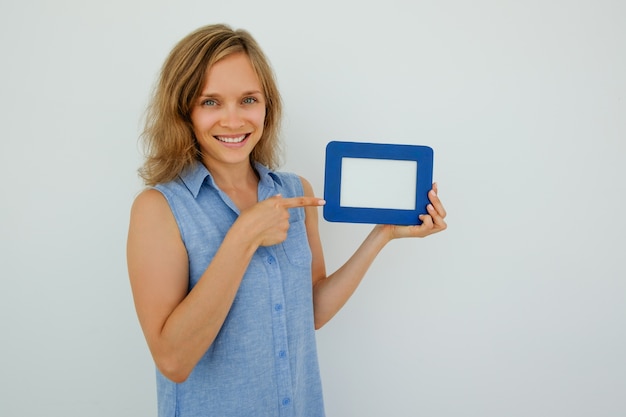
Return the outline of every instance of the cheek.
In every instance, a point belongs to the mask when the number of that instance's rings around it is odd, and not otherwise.
[[[265,120],[266,112],[265,108],[261,108],[257,111],[255,111],[253,115],[251,115],[254,122],[257,126],[259,126],[263,127],[264,125]]]
[[[193,131],[197,134],[198,131],[200,126],[200,120],[199,115],[197,111],[192,111],[190,115],[190,120],[192,125]]]
[[[191,119],[192,124],[194,132],[195,132],[197,136],[199,132],[205,131],[209,129],[217,122],[216,118],[207,112],[192,112],[190,119]]]

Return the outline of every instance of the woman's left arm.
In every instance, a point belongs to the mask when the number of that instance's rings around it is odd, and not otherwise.
[[[413,237],[424,237],[445,230],[447,226],[445,222],[446,212],[437,194],[437,185],[433,183],[433,188],[429,193],[430,203],[427,207],[428,214],[420,215],[421,225],[409,226],[376,225],[363,242],[347,262],[331,275],[327,276],[321,241],[319,233],[317,207],[305,207],[306,213],[306,226],[309,243],[312,253],[312,276],[315,328],[319,329],[331,319],[343,306],[354,292],[377,255],[388,242],[396,238]],[[309,182],[301,178],[304,189],[305,196],[313,196],[313,190]]]

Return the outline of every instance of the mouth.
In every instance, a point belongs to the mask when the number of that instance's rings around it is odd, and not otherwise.
[[[217,140],[224,143],[233,144],[237,144],[242,142],[246,140],[250,134],[248,133],[249,134],[233,135],[226,135],[214,136]]]

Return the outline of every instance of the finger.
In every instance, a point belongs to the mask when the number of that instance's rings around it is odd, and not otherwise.
[[[444,219],[431,203],[427,206],[427,210],[429,214],[432,219],[435,228],[440,230],[444,230],[447,226],[444,220]]]
[[[325,204],[325,200],[315,197],[311,197],[304,196],[300,197],[285,198],[280,201],[280,206],[286,208],[291,208],[311,206],[322,206]]]
[[[447,215],[446,211],[441,201],[438,196],[435,188],[433,188],[429,193],[428,197],[438,214],[443,218]]]
[[[415,232],[417,232],[416,236],[422,236],[420,237],[426,236],[431,233],[434,227],[433,222],[432,216],[425,214],[418,216],[422,223],[414,228]]]
[[[433,221],[431,216],[429,215],[423,214],[419,216],[419,217],[422,222],[421,226],[424,228],[431,228],[433,225]]]

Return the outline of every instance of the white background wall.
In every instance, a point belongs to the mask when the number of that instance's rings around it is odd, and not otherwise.
[[[449,213],[447,232],[424,240],[396,241],[386,248],[347,307],[317,335],[328,416],[626,416],[626,268],[621,258],[626,250],[626,163],[626,3],[620,0],[528,1],[320,1],[304,4],[288,1],[123,1],[35,0],[23,2],[3,0],[0,4],[0,174],[2,178],[0,216],[0,416],[155,416],[154,369],[135,315],[125,267],[125,241],[130,203],[141,186],[135,172],[141,161],[137,140],[143,111],[159,67],[173,44],[193,29],[207,23],[224,22],[251,30],[272,60],[285,100],[286,169],[307,177],[322,196],[324,147],[330,139],[422,144],[435,148],[435,177]],[[370,226],[321,223],[329,270],[340,266],[367,233]]]

